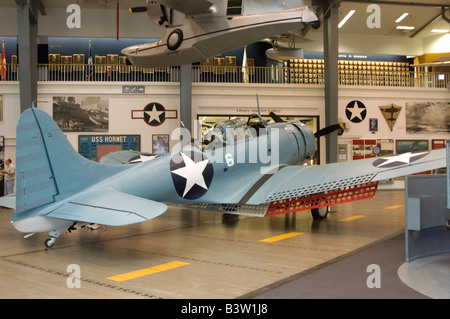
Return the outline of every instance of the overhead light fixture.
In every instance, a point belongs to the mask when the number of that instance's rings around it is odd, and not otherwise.
[[[341,28],[350,18],[355,12],[355,10],[350,10],[350,11],[338,25],[338,28]]]
[[[416,28],[412,26],[411,26],[397,26],[396,29],[403,30],[412,30]]]
[[[449,30],[441,29],[432,29],[431,32],[440,33],[446,33],[450,32]]]
[[[408,16],[409,13],[403,13],[396,21],[395,19],[395,23],[399,23],[400,22],[407,16]]]

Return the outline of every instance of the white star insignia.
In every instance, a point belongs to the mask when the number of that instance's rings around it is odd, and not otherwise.
[[[182,177],[186,179],[186,184],[184,192],[183,197],[191,190],[194,185],[197,185],[207,190],[208,188],[203,177],[203,173],[208,163],[208,159],[202,161],[197,163],[194,162],[190,157],[183,153],[181,153],[186,167],[179,168],[171,172]]]
[[[382,159],[387,160],[381,164],[380,164],[376,167],[383,167],[395,162],[399,162],[404,164],[408,164],[411,163],[411,158],[413,157],[420,156],[424,154],[428,154],[428,152],[415,153],[407,152],[409,153],[405,153],[395,156],[384,158]]]
[[[157,157],[153,155],[150,156],[140,155],[138,157],[134,159],[129,161],[130,165],[132,163],[141,163],[152,160],[153,159]]]
[[[353,107],[347,107],[347,111],[348,109],[351,113],[352,114],[350,120],[352,120],[357,117],[358,118],[362,121],[363,119],[361,115],[361,113],[366,109],[362,108],[359,108],[356,101],[355,100]]]
[[[154,120],[155,120],[160,123],[161,123],[159,116],[163,113],[165,112],[163,111],[157,111],[156,109],[156,105],[153,105],[151,111],[145,111],[146,114],[149,115],[150,118],[148,122],[150,123],[151,122]]]

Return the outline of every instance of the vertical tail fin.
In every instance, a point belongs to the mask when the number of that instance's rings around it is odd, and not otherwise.
[[[96,183],[110,176],[123,170],[125,166],[116,166],[102,165],[84,158],[75,151],[57,125],[47,113],[39,109],[31,108],[23,112],[18,122],[16,138],[16,212],[18,213],[63,199]]]

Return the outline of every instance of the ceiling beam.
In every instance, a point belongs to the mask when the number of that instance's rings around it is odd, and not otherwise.
[[[39,12],[42,14],[40,15],[46,16],[46,10],[44,5],[41,0],[38,0],[38,6]]]
[[[442,19],[448,22],[449,24],[450,22],[450,17],[449,19],[446,15],[446,10],[448,10],[444,7],[441,8],[441,13]]]
[[[437,19],[442,16],[443,18],[445,15],[445,11],[448,10],[443,7],[442,8],[442,12],[438,14],[429,20],[428,22],[418,29],[412,34],[409,36],[412,38],[414,37],[422,31],[430,24]]]

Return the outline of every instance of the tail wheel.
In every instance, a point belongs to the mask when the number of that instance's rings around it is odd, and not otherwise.
[[[46,239],[44,243],[47,248],[51,248],[54,244],[56,240],[56,238],[54,237],[50,237],[52,238]]]
[[[176,29],[170,33],[167,39],[167,45],[168,49],[173,51],[177,49],[181,44],[183,40],[183,34],[182,30],[178,29]]]

